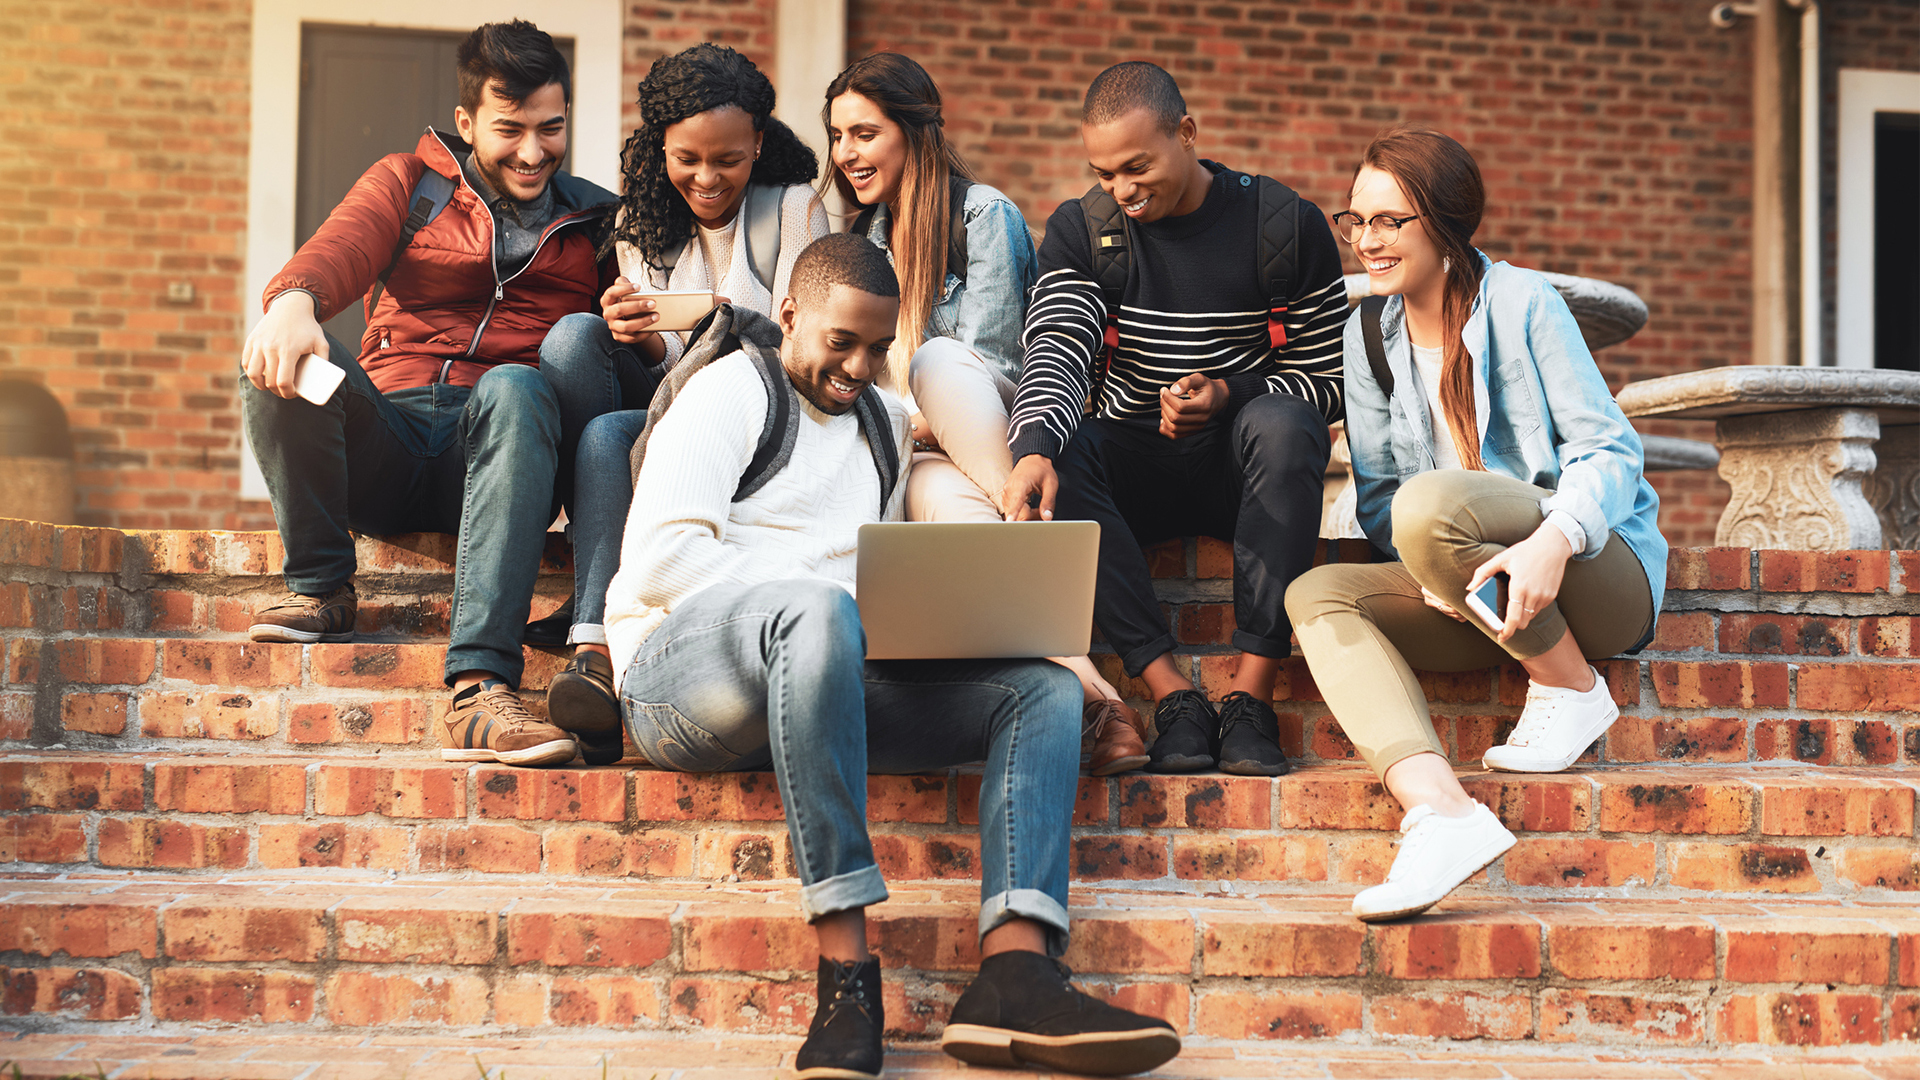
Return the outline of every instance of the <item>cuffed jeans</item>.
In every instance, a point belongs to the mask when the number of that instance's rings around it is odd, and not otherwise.
[[[583,434],[592,419],[620,409],[645,409],[659,380],[633,348],[615,342],[603,317],[578,312],[559,319],[539,346],[540,372],[552,386],[559,409],[560,424],[559,467],[555,481],[555,502],[567,510],[570,521],[575,520],[578,501],[576,465]],[[627,474],[624,458],[619,472]]]
[[[1425,603],[1422,587],[1464,613],[1466,585],[1478,568],[1498,552],[1531,536],[1545,521],[1539,506],[1552,492],[1509,476],[1451,468],[1421,472],[1402,483],[1392,501],[1393,543],[1406,562],[1326,564],[1300,576],[1285,596],[1309,669],[1343,731],[1377,775],[1414,753],[1446,754],[1414,669],[1459,672],[1535,657],[1555,646],[1570,631],[1587,659],[1612,656],[1637,644],[1651,629],[1655,615],[1650,584],[1636,556],[1615,532],[1593,558],[1568,561],[1557,597],[1503,644],[1473,616],[1461,623]]]
[[[266,480],[286,554],[284,569],[289,589],[319,595],[350,581],[357,569],[352,532],[379,535],[426,531],[458,533],[445,677],[449,686],[462,671],[488,671],[517,686],[523,671],[522,637],[549,521],[560,428],[558,409],[550,384],[531,366],[508,364],[491,368],[470,388],[441,383],[381,394],[346,346],[329,338],[330,355],[347,376],[328,403],[319,407],[301,398],[284,399],[253,386],[243,373],[239,381],[246,432]]]
[[[1066,949],[1069,828],[1077,786],[1081,689],[1066,669],[1042,660],[867,661],[858,608],[844,588],[817,580],[786,580],[753,585],[714,585],[682,601],[641,646],[623,675],[622,702],[628,730],[643,753],[658,767],[695,772],[760,770],[771,766],[778,781],[808,920],[881,902],[888,896],[866,829],[866,773],[920,773],[984,759],[979,812],[982,890],[980,934],[1018,917],[1045,925],[1053,955]]]
[[[1234,544],[1233,590],[1236,625],[1231,644],[1243,652],[1280,659],[1290,655],[1292,629],[1283,606],[1287,586],[1313,564],[1330,446],[1325,418],[1308,401],[1272,391],[1250,399],[1231,420],[1174,441],[1158,433],[1156,421],[1083,420],[1056,465],[1059,481],[1055,520],[1095,520],[1101,525],[1094,619],[1133,677],[1175,644],[1157,598],[1141,545],[1199,533]]]

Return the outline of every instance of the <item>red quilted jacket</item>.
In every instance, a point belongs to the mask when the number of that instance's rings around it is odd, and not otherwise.
[[[471,152],[459,138],[428,129],[413,154],[387,155],[367,170],[313,236],[265,288],[263,307],[288,288],[305,289],[316,298],[316,316],[323,322],[364,297],[390,261],[405,220],[412,191],[426,169],[433,169],[458,183],[448,207],[412,239],[369,317],[358,360],[383,394],[440,381],[471,387],[489,367],[505,363],[538,364],[538,345],[555,322],[569,313],[598,311],[598,296],[619,272],[610,257],[602,267],[594,257],[593,228],[616,207],[613,193],[561,171],[553,176],[556,215],[524,270],[502,281],[493,262],[493,220],[485,205],[465,181],[455,152]]]

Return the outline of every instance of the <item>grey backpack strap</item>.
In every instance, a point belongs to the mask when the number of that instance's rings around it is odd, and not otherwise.
[[[759,490],[791,460],[799,429],[796,405],[797,395],[782,363],[778,350],[759,347],[749,342],[740,342],[741,346],[755,362],[766,388],[768,400],[767,418],[755,450],[732,497],[732,502],[739,502]]]
[[[743,199],[741,236],[746,244],[749,267],[769,291],[773,291],[781,247],[781,212],[785,189],[781,186],[756,183],[750,183]]]
[[[365,316],[369,322],[387,283],[416,234],[435,219],[448,205],[457,186],[453,180],[428,167],[416,184],[409,198],[409,210],[387,266],[379,274],[366,299]]]
[[[880,503],[878,511],[883,518],[886,507],[902,475],[896,437],[887,407],[873,387],[869,385],[856,400],[855,407],[879,476],[880,488]]]
[[[1385,397],[1390,399],[1394,389],[1394,378],[1385,354],[1381,322],[1382,312],[1388,299],[1383,296],[1367,296],[1360,301],[1362,337],[1369,364],[1376,381]]]

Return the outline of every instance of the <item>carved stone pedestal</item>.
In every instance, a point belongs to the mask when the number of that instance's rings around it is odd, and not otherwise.
[[[1881,438],[1874,448],[1878,466],[1865,485],[1866,497],[1879,515],[1884,547],[1902,550],[1920,549],[1920,425],[1882,426]]]
[[[1860,409],[1815,409],[1792,412],[1728,418],[1717,421],[1716,440],[1722,454],[1718,471],[1733,489],[1714,539],[1718,546],[1798,550],[1872,549],[1881,547],[1880,519],[1863,491],[1862,481],[1876,469],[1873,445],[1881,431],[1874,412]]]
[[[1920,542],[1920,437],[1920,374],[1905,371],[1734,366],[1630,383],[1617,397],[1628,417],[1715,418],[1722,476],[1733,487],[1716,533],[1716,543],[1731,546],[1807,550],[1873,549],[1889,545],[1908,548]]]

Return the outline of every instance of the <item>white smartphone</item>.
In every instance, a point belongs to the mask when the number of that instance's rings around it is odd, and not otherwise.
[[[1504,630],[1504,621],[1498,613],[1499,607],[1499,586],[1506,579],[1506,575],[1498,573],[1488,578],[1479,588],[1467,594],[1465,598],[1466,606],[1497,634]]]
[[[655,310],[659,317],[649,328],[656,331],[687,331],[693,329],[716,305],[714,292],[704,291],[673,291],[645,294],[629,294],[628,299],[649,299],[655,302]]]
[[[345,378],[345,369],[312,352],[301,357],[297,363],[295,374],[295,389],[298,396],[317,405],[325,405]]]

